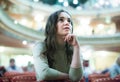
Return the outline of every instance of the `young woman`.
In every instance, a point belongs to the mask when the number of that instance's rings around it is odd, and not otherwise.
[[[44,42],[40,42],[35,45],[33,49],[33,53],[35,69],[37,78],[38,81],[45,80],[54,80],[69,79],[73,82],[79,81],[81,78],[83,73],[82,71],[82,67],[81,63],[80,58],[79,46],[75,36],[72,34],[73,30],[73,26],[71,17],[69,13],[63,10],[59,10],[50,15],[47,22],[45,32],[46,37]]]

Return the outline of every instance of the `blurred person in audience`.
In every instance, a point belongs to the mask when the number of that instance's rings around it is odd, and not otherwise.
[[[73,26],[72,19],[70,15],[67,11],[63,10],[58,10],[49,16],[46,26],[45,31],[46,38],[45,38],[44,42],[40,42],[36,43],[34,47],[33,48],[33,53],[34,63],[37,79],[38,81],[45,80],[57,80],[68,79],[73,82],[77,82],[78,81],[82,78],[83,72],[81,62],[80,54],[79,50],[80,50],[76,36],[72,34],[73,32]]]
[[[109,72],[110,68],[106,67],[108,68],[106,68],[99,73],[102,74],[103,74],[109,77],[110,77],[110,70]]]
[[[6,71],[5,67],[4,66],[0,66],[0,77],[4,77],[3,76]]]
[[[109,68],[105,68],[105,69],[101,71],[101,74],[105,74],[109,72]]]
[[[21,68],[17,66],[16,67],[15,60],[16,59],[12,58],[9,60],[9,65],[6,69],[7,71],[16,72],[23,72],[22,68]]]
[[[23,73],[24,72],[28,72],[28,70],[27,66],[22,66]]]
[[[27,67],[27,71],[30,72],[34,72],[35,71],[34,68],[34,64],[32,64],[29,60]]]
[[[85,82],[89,82],[89,75],[94,73],[94,70],[90,67],[89,62],[89,60],[83,60],[83,75],[85,79]]]
[[[115,78],[116,76],[120,75],[120,56],[118,56],[114,64],[110,67],[109,72],[110,72],[110,76],[111,78]]]

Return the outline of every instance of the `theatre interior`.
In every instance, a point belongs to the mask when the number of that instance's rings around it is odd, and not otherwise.
[[[32,65],[34,69],[34,63],[33,59],[32,48],[33,48],[35,43],[39,41],[43,41],[45,37],[44,32],[47,19],[50,14],[57,10],[62,9],[66,10],[71,14],[73,21],[74,28],[73,33],[77,36],[80,47],[81,62],[83,63],[84,60],[89,61],[89,66],[94,70],[94,74],[91,74],[91,76],[89,76],[89,82],[120,82],[120,76],[114,79],[110,79],[109,74],[101,74],[101,70],[102,71],[110,67],[115,61],[118,56],[120,56],[120,0],[0,0],[0,71],[3,66],[5,68],[9,66],[9,60],[12,58],[16,59],[15,60],[15,64],[23,69],[24,73],[25,74],[17,73],[18,72],[11,73],[7,73],[0,77],[0,82],[37,82],[36,79],[34,70],[30,71],[26,70],[28,65]],[[78,82],[85,82],[84,77]],[[14,78],[18,76],[22,77],[22,80],[17,78]],[[27,80],[25,78],[26,76]]]

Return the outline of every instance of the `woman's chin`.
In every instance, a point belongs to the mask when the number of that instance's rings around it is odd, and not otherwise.
[[[66,35],[71,34],[71,32],[69,31],[65,33]]]

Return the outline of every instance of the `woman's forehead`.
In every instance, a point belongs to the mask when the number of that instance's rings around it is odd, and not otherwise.
[[[69,14],[65,12],[61,12],[59,15],[59,18],[63,17],[64,18],[71,18]]]

